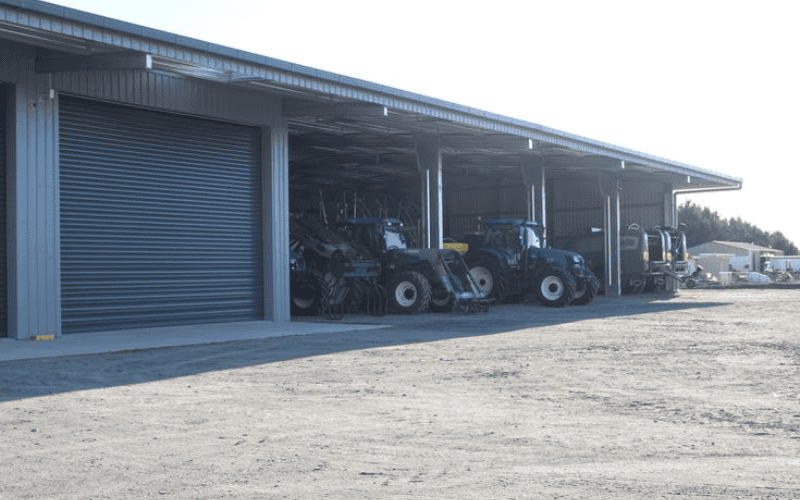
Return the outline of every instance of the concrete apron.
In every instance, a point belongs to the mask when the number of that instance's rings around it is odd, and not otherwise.
[[[0,338],[0,362],[6,361],[115,352],[120,351],[207,344],[243,340],[263,339],[274,337],[357,331],[389,327],[390,325],[333,323],[299,322],[274,323],[269,321],[252,321],[248,322],[173,326],[71,334],[57,337],[53,340],[18,340],[7,338]]]

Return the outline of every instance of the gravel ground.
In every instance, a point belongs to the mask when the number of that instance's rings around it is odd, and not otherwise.
[[[378,318],[347,316],[345,322],[393,324],[385,329],[0,363],[0,498],[118,499],[149,498],[207,499],[320,498],[549,498],[704,498],[800,498],[800,344],[796,323],[800,289],[683,290],[676,296],[601,297],[588,306],[550,309],[532,303],[496,306],[486,315],[435,314]]]

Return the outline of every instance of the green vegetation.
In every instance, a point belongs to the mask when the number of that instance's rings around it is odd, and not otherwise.
[[[686,233],[687,243],[689,247],[715,240],[750,243],[781,250],[787,255],[798,255],[800,252],[793,242],[784,236],[780,231],[770,232],[765,231],[743,220],[739,217],[727,219],[721,218],[716,211],[712,211],[707,207],[701,207],[689,201],[687,201],[678,207],[678,221],[687,225]]]

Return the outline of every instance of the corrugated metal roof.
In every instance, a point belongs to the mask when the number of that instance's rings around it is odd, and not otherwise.
[[[300,160],[312,164],[317,157],[324,163],[321,168],[330,169],[330,158],[318,154],[327,150],[343,165],[358,165],[366,169],[369,178],[381,171],[368,172],[377,165],[373,158],[380,155],[391,166],[393,155],[406,157],[413,152],[415,134],[438,136],[444,150],[446,167],[518,168],[520,157],[534,155],[551,170],[586,171],[619,171],[625,161],[625,176],[660,176],[675,189],[741,188],[741,179],[613,145],[529,122],[350,77],[232,48],[36,0],[0,0],[0,36],[48,48],[87,54],[104,52],[113,49],[148,53],[154,56],[154,66],[190,77],[210,79],[226,84],[282,94],[290,110],[289,121],[295,140],[292,150],[300,154]],[[384,112],[350,116],[334,106],[368,102]],[[328,115],[321,116],[319,109],[311,109],[304,117],[303,110],[316,104],[317,108],[326,107]]]

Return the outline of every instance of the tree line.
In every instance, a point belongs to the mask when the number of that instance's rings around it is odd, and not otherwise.
[[[794,244],[779,231],[767,232],[743,220],[739,217],[727,219],[720,217],[716,211],[712,211],[707,207],[701,207],[688,200],[678,207],[678,221],[687,225],[686,231],[687,245],[690,247],[715,240],[750,243],[783,251],[785,255],[799,255],[800,251]]]

